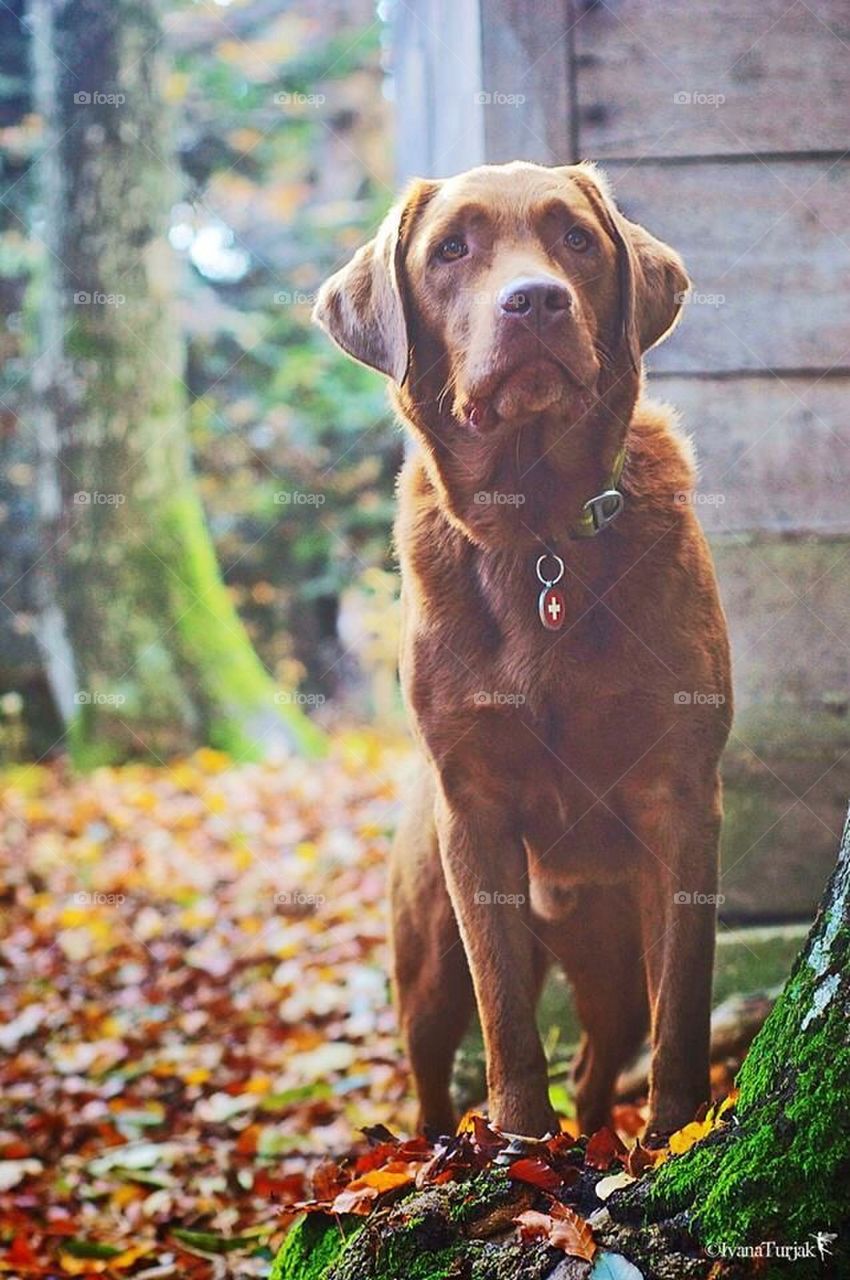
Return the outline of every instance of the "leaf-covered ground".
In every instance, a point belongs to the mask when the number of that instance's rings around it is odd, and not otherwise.
[[[167,768],[131,766],[71,779],[60,765],[26,767],[0,775],[0,1270],[16,1275],[250,1276],[265,1274],[286,1226],[279,1207],[308,1197],[311,1174],[321,1159],[363,1143],[359,1129],[382,1122],[402,1130],[413,1119],[386,986],[385,866],[405,752],[367,737],[348,735],[324,762],[235,767],[208,750]]]
[[[407,747],[363,733],[339,735],[327,760],[240,766],[207,749],[165,768],[137,764],[74,777],[59,763],[8,769],[0,775],[0,1271],[13,1276],[264,1277],[299,1204],[339,1214],[368,1214],[405,1187],[463,1177],[494,1162],[510,1167],[515,1184],[549,1194],[571,1184],[574,1137],[511,1150],[478,1119],[449,1144],[399,1143],[386,1131],[411,1132],[414,1111],[387,986],[386,867],[397,802],[411,758]],[[635,1141],[646,1115],[630,1104],[614,1109],[619,1137],[603,1132],[606,1160],[623,1157],[617,1177],[631,1180],[668,1153],[645,1153]],[[684,1151],[718,1123],[716,1113],[674,1135],[671,1152]],[[533,1240],[545,1226],[540,1213],[518,1225]],[[722,1068],[714,1090],[721,1097],[732,1081]],[[560,1221],[550,1224],[556,1242],[568,1230]]]

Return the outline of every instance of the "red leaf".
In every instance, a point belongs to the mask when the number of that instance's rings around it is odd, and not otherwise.
[[[627,1149],[616,1134],[606,1127],[599,1130],[589,1139],[585,1154],[585,1163],[590,1167],[604,1172],[617,1160],[626,1155]]]
[[[645,1149],[638,1140],[634,1147],[629,1151],[626,1160],[626,1171],[634,1177],[640,1177],[647,1168],[654,1167],[658,1162],[658,1153]]]
[[[475,1145],[490,1158],[508,1144],[504,1136],[492,1128],[483,1116],[476,1114],[472,1116],[472,1132]]]
[[[512,1163],[509,1169],[509,1175],[512,1180],[528,1184],[549,1191],[556,1191],[560,1189],[563,1181],[561,1177],[553,1168],[540,1158],[522,1158]]]
[[[569,1134],[562,1132],[554,1136],[545,1144],[551,1156],[559,1159],[570,1156],[581,1162],[583,1156],[576,1139]]]
[[[30,1269],[38,1266],[38,1257],[32,1249],[26,1236],[20,1234],[15,1236],[6,1255],[7,1260],[13,1267],[23,1269]]]
[[[285,1203],[292,1203],[304,1197],[304,1176],[300,1172],[286,1175],[279,1178],[273,1178],[266,1170],[259,1170],[255,1176],[252,1190],[256,1195],[263,1196]]]
[[[10,1141],[4,1145],[0,1151],[3,1159],[23,1159],[31,1156],[31,1149],[28,1144],[22,1141]]]
[[[355,1165],[355,1175],[358,1176],[372,1170],[380,1167],[397,1156],[398,1146],[397,1142],[391,1143],[381,1143],[370,1148],[358,1156]]]
[[[255,1155],[257,1150],[257,1145],[261,1129],[260,1124],[252,1124],[240,1133],[235,1145],[235,1150],[238,1155],[248,1157]]]
[[[405,1160],[414,1160],[418,1159],[425,1160],[430,1159],[434,1152],[433,1146],[423,1136],[418,1136],[404,1142],[399,1145],[397,1152],[397,1158]]]
[[[612,1112],[613,1127],[617,1132],[625,1135],[630,1138],[635,1137],[644,1130],[646,1119],[645,1110],[632,1104],[621,1104],[613,1107]]]
[[[343,1169],[333,1161],[328,1160],[321,1163],[314,1172],[312,1180],[313,1197],[318,1201],[331,1201],[347,1184],[349,1180]]]

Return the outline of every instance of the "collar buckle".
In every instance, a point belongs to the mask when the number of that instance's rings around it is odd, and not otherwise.
[[[610,488],[588,500],[583,507],[583,523],[586,524],[589,536],[594,536],[610,525],[622,512],[624,505],[624,499],[622,494],[618,489]]]

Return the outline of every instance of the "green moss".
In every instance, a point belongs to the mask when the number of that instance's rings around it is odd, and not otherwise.
[[[272,1267],[270,1280],[323,1280],[329,1268],[337,1258],[346,1242],[361,1229],[361,1224],[354,1220],[347,1218],[336,1220],[322,1214],[309,1214],[296,1221],[287,1235]]]
[[[449,1183],[442,1187],[410,1194],[386,1210],[373,1216],[361,1236],[343,1251],[327,1280],[396,1280],[401,1275],[407,1280],[438,1280],[450,1274],[474,1246],[459,1233],[467,1222],[482,1215],[506,1198],[509,1184],[505,1176],[487,1174],[471,1183]]]
[[[422,1191],[413,1191],[363,1221],[355,1219],[356,1229],[347,1228],[344,1240],[332,1218],[314,1214],[296,1224],[284,1242],[273,1267],[271,1280],[406,1280],[443,1280],[460,1275],[476,1280],[512,1280],[520,1272],[530,1280],[537,1280],[551,1269],[551,1259],[545,1247],[518,1244],[514,1238],[503,1243],[470,1237],[467,1228],[507,1202],[513,1191],[507,1175],[499,1170],[485,1172],[466,1182],[449,1183]]]
[[[512,1184],[505,1171],[491,1169],[478,1174],[473,1181],[459,1184],[460,1189],[459,1194],[448,1203],[447,1210],[449,1219],[459,1226],[465,1226],[493,1209],[508,1199],[512,1190]]]
[[[452,1269],[467,1252],[466,1242],[455,1241],[437,1249],[419,1249],[414,1232],[391,1237],[377,1261],[379,1268],[372,1273],[374,1280],[396,1280],[402,1276],[407,1280],[442,1280],[452,1274]],[[346,1279],[350,1273],[353,1280],[355,1275],[346,1271]]]
[[[170,544],[170,560],[179,547],[179,564],[173,573],[161,565],[160,572],[168,573],[171,608],[184,656],[200,683],[208,704],[219,709],[209,728],[210,744],[241,759],[257,756],[257,743],[244,724],[252,709],[261,716],[284,721],[299,751],[316,755],[324,749],[325,737],[297,705],[274,702],[274,686],[250,643],[220,575],[198,497],[193,493],[172,500],[162,517],[162,530]]]
[[[834,998],[805,1026],[806,1014],[813,1006],[818,979],[807,958],[808,947],[749,1053],[739,1075],[738,1123],[725,1133],[714,1135],[682,1156],[669,1159],[653,1180],[648,1199],[651,1218],[689,1208],[697,1236],[708,1246],[753,1244],[767,1239],[793,1243],[805,1242],[814,1231],[840,1231],[850,1217],[850,1131],[845,1123],[850,1093],[850,1048],[846,1011],[840,998]],[[850,953],[850,929],[836,930],[828,951],[832,972],[845,971]]]

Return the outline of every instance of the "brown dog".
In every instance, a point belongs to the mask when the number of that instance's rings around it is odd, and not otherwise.
[[[650,1131],[669,1132],[691,1119],[708,1092],[709,1021],[721,800],[717,768],[731,714],[727,636],[710,556],[690,502],[693,474],[690,452],[670,412],[643,399],[642,354],[672,329],[688,282],[678,255],[618,212],[601,176],[589,165],[552,169],[519,162],[414,185],[371,241],[321,289],[315,317],[346,352],[392,379],[395,402],[417,445],[401,473],[396,534],[403,575],[402,681],[425,758],[398,840],[391,873],[396,996],[421,1106],[420,1123],[447,1132],[454,1123],[449,1088],[453,1057],[477,1001],[485,1041],[490,1116],[506,1130],[537,1135],[556,1128],[534,1008],[548,961],[560,961],[572,984],[584,1034],[574,1069],[578,1116],[585,1133],[607,1121],[615,1078],[651,1027]]]

